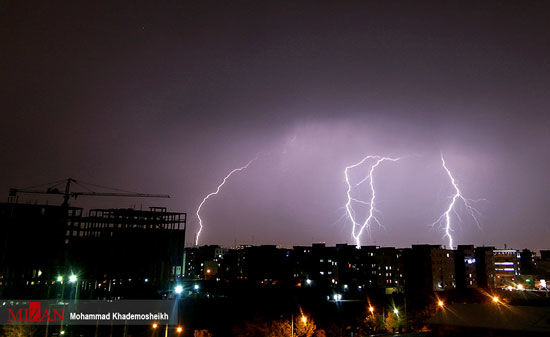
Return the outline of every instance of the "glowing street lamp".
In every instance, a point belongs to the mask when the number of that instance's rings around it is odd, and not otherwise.
[[[58,275],[56,279],[58,283],[59,282],[62,282],[63,280],[63,276],[59,275]]]
[[[393,314],[399,315],[399,310],[396,308],[394,308],[393,312],[395,313]]]
[[[77,280],[78,279],[76,275],[75,274],[71,274],[69,277],[69,282],[71,283],[75,283]]]
[[[370,306],[369,307],[368,309],[371,314],[373,314],[374,310],[374,307]]]
[[[301,320],[305,325],[307,322],[307,317],[303,315],[301,316]]]
[[[153,323],[152,326],[153,329],[157,329],[158,327],[158,323]]]
[[[517,287],[518,290],[524,290],[524,286],[522,284],[518,284]]]
[[[494,297],[493,295],[492,300],[494,303],[498,303],[499,301],[499,297],[495,296]]]
[[[180,295],[183,291],[183,287],[181,285],[177,285],[174,290],[176,294]]]
[[[444,302],[441,300],[438,301],[438,306],[442,308],[444,307]]]
[[[178,334],[182,333],[183,329],[181,326],[178,326],[176,330]]]

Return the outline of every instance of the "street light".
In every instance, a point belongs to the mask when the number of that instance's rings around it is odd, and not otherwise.
[[[75,283],[77,280],[78,279],[76,275],[75,274],[71,274],[69,277],[69,282],[71,283]]]
[[[183,287],[181,285],[177,285],[174,290],[175,290],[175,293],[179,295],[180,294],[183,292]]]
[[[442,308],[444,307],[444,302],[441,300],[438,301],[438,306]]]
[[[176,330],[178,334],[182,332],[183,330],[184,329],[180,326],[178,326]]]
[[[494,303],[498,303],[499,301],[499,297],[495,296],[494,297],[493,295],[492,300]]]
[[[307,317],[303,315],[301,316],[301,320],[305,325],[307,322]]]
[[[152,327],[153,329],[157,329],[158,328],[158,324],[157,323],[153,323]]]
[[[63,276],[59,275],[59,277],[58,275],[56,279],[57,281],[58,282],[62,282],[63,280]]]
[[[368,309],[372,315],[373,311],[374,313],[374,307],[370,306],[369,307]]]
[[[60,332],[60,335],[64,335],[65,333],[64,329],[63,331],[62,329]]]
[[[397,316],[399,314],[399,310],[396,308],[395,307],[393,311]]]
[[[522,284],[518,284],[517,287],[518,290],[524,290],[524,286]]]

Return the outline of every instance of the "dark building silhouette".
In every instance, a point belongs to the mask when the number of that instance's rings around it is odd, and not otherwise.
[[[43,293],[46,282],[56,279],[57,275],[64,270],[67,250],[67,211],[71,217],[79,217],[82,209],[76,208],[66,208],[59,206],[28,204],[0,203],[0,274],[1,280],[0,295],[7,296],[18,294],[22,296],[31,296]]]
[[[219,266],[220,268],[221,261],[224,257],[224,252],[225,250],[217,245],[205,245],[205,246],[185,248],[184,260],[185,262],[185,268],[182,277],[189,279],[202,279],[208,276],[217,276],[220,272]],[[216,268],[212,268],[215,264]]]
[[[182,276],[184,264],[183,258],[185,237],[186,213],[168,212],[164,207],[152,207],[148,210],[122,209],[96,209],[90,210],[87,216],[71,219],[68,224],[68,254],[67,264],[75,271],[80,273],[84,279],[90,280],[90,288],[100,290],[93,281],[104,282],[103,291],[107,286],[111,292],[115,289],[127,289],[134,290],[145,286],[160,289],[166,289],[172,280]]]
[[[67,283],[70,275],[74,275],[78,280],[72,288],[83,297],[133,296],[132,292],[148,289],[153,293],[157,290],[166,288],[171,281],[183,273],[183,251],[185,236],[186,213],[169,212],[164,208],[153,207],[146,211],[130,209],[93,209],[85,217],[81,208],[64,206],[34,205],[11,203],[1,203],[0,208],[0,247],[1,251],[0,276],[0,294],[4,297],[29,297],[42,298],[58,296],[59,284]]]
[[[458,245],[458,246],[455,252],[456,287],[459,289],[472,288],[477,287],[477,261],[475,255],[475,250],[473,245]]]
[[[474,252],[476,261],[476,269],[477,285],[484,289],[490,289],[495,287],[495,277],[494,256],[493,252],[495,247],[476,247]]]
[[[545,280],[545,282],[549,282],[547,281],[550,280],[550,250],[541,250],[540,253],[540,257],[537,259],[536,264],[536,268],[535,273],[538,278],[541,279]]]
[[[435,292],[454,289],[455,285],[455,268],[453,251],[445,249],[438,245],[413,245],[412,248],[403,249],[405,277],[405,291],[409,307],[418,309],[426,306],[435,301],[434,294]]]
[[[523,249],[520,254],[520,262],[519,260],[521,275],[534,275],[536,271],[535,258],[535,254],[531,251],[528,249]]]
[[[407,257],[405,261],[407,264],[407,273],[408,287],[425,290],[438,291],[452,289],[456,287],[454,256],[454,251],[445,249],[438,245],[412,245],[411,249],[407,251]]]

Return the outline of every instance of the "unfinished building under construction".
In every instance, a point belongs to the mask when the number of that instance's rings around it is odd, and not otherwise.
[[[7,298],[33,298],[59,297],[59,290],[71,277],[80,298],[108,298],[113,297],[130,298],[157,297],[161,291],[169,288],[171,283],[183,273],[186,220],[186,213],[169,211],[164,207],[151,207],[146,210],[128,208],[92,209],[85,213],[83,208],[68,206],[68,196],[61,206],[19,203],[12,198],[6,203],[0,203],[0,296]]]
[[[89,211],[87,216],[71,218],[67,229],[68,265],[85,265],[89,278],[101,282],[89,285],[92,289],[82,289],[94,293],[112,293],[114,289],[118,289],[117,294],[126,297],[132,297],[130,292],[140,288],[161,289],[166,289],[169,283],[182,274],[185,237],[186,213],[168,212],[166,208],[160,207],[152,207],[148,210],[122,209],[93,209]]]

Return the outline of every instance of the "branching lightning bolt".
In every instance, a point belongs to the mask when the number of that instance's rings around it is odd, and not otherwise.
[[[474,220],[477,226],[480,227],[480,224],[477,217],[480,214],[478,210],[473,207],[470,203],[471,199],[468,199],[463,196],[461,191],[454,177],[449,169],[446,165],[443,155],[441,155],[442,166],[450,180],[455,192],[454,193],[451,199],[451,201],[446,210],[432,225],[433,226],[437,224],[444,226],[445,233],[444,237],[447,237],[449,244],[450,249],[453,249],[453,240],[452,233],[453,231],[451,221],[451,212],[453,212],[461,222],[460,215],[456,212],[455,206],[456,202],[460,200],[462,201],[468,213]]]
[[[369,155],[365,157],[360,161],[345,168],[344,172],[347,188],[346,192],[347,200],[345,207],[347,215],[352,222],[352,235],[355,241],[357,248],[361,248],[360,238],[364,230],[369,230],[372,223],[382,225],[374,213],[376,212],[375,203],[376,195],[374,185],[374,171],[383,161],[397,161],[401,158],[394,158]],[[358,183],[354,185],[351,183],[349,175],[350,170],[362,165],[370,159],[376,159],[375,163],[371,165],[368,175]],[[352,189],[368,181],[371,194],[370,201],[365,201],[352,197]],[[353,208],[352,203],[357,203],[368,206],[368,216],[363,222],[357,221]]]
[[[213,196],[218,194],[223,186],[232,175],[236,173],[247,169],[250,165],[253,162],[258,158],[256,157],[251,160],[245,165],[241,167],[235,169],[231,171],[224,177],[222,181],[217,187],[215,191],[208,194],[204,197],[202,201],[199,205],[196,211],[196,215],[198,219],[199,223],[199,229],[196,235],[195,241],[195,245],[198,245],[199,239],[201,233],[203,228],[203,224],[202,219],[200,215],[200,212],[208,199]]]

